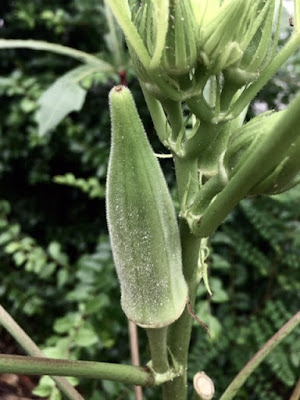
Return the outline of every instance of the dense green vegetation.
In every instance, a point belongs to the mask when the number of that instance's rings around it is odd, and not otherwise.
[[[56,79],[78,65],[76,61],[57,55],[27,50],[1,50],[0,65],[0,92],[1,96],[0,123],[0,260],[0,301],[49,356],[116,362],[130,362],[126,319],[119,305],[119,288],[112,260],[106,225],[104,200],[105,182],[110,140],[110,125],[107,101],[108,90],[121,78],[116,74],[98,74],[83,82],[88,90],[85,103],[80,113],[71,113],[53,130],[40,136],[36,122],[39,97]],[[192,340],[190,378],[197,371],[205,371],[215,382],[218,395],[257,349],[296,312],[300,299],[300,233],[299,188],[284,195],[246,199],[228,218],[211,242],[210,272],[213,297],[209,299],[202,285],[198,294],[197,313],[209,326],[212,338],[208,339],[202,328],[195,323]],[[94,0],[17,1],[1,4],[1,37],[46,40],[91,52],[113,62],[109,47],[108,31],[101,2]],[[300,349],[297,340],[299,329],[284,341],[256,372],[239,395],[237,399],[288,399],[297,379],[300,363]],[[259,95],[260,103],[265,102],[269,108],[279,108],[288,103],[297,89],[295,76],[299,74],[299,53],[290,62]],[[92,400],[133,398],[131,387],[108,382],[82,381],[79,387],[85,397]],[[152,125],[132,69],[127,67],[126,54],[123,59],[128,81],[151,139]],[[37,394],[48,398],[52,390],[52,400],[59,399],[59,394],[52,388],[47,378],[43,378]],[[170,186],[174,180],[171,160],[162,160]],[[141,331],[141,356],[144,363],[149,359],[145,339]],[[147,389],[148,398],[157,398],[154,390]],[[163,150],[154,139],[153,144],[156,150]],[[258,107],[254,105],[249,112],[254,114]]]

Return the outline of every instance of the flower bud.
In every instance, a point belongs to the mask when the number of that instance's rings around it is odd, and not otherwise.
[[[274,37],[273,30],[275,10],[275,1],[273,0],[269,1],[261,0],[257,3],[257,17],[253,24],[250,35],[244,42],[243,46],[244,48],[243,57],[234,64],[225,70],[225,78],[237,85],[242,86],[256,79],[261,71],[266,67],[274,54],[274,50],[276,49],[278,39],[279,17],[279,12],[275,23],[277,31]]]
[[[230,179],[236,173],[246,160],[249,154],[255,151],[256,147],[265,135],[270,135],[283,115],[285,111],[275,113],[269,113],[262,114],[255,118],[233,133],[229,142],[224,159],[224,165]],[[266,175],[258,182],[254,185],[248,193],[248,195],[269,194],[276,194],[287,190],[299,183],[300,163],[299,159],[300,147],[300,138],[298,138],[290,147],[277,167],[272,171],[268,171]]]
[[[270,130],[268,128],[274,126],[281,113],[276,113],[266,112],[254,118],[240,128],[234,131],[231,135],[224,158],[224,165],[228,172],[230,178],[232,177],[246,158],[248,154],[254,149],[258,141],[261,140],[264,134]]]
[[[261,194],[265,194],[272,195],[280,193],[288,190],[294,186],[300,183],[300,161],[299,157],[300,151],[300,138],[294,143],[292,143],[290,148],[282,162],[278,166],[275,171],[270,174],[253,187],[249,193],[250,195]]]
[[[165,49],[162,62],[162,68],[171,76],[183,75],[190,72],[195,66],[197,59],[197,53],[196,38],[197,30],[195,22],[193,10],[189,0],[182,1],[178,0],[172,0],[170,6],[169,23],[169,27],[167,35]]]
[[[245,79],[253,79],[253,73],[265,62],[265,58],[269,49],[269,45],[272,34],[272,25],[275,5],[274,0],[228,0],[223,2],[222,6],[216,10],[214,19],[212,15],[211,9],[209,14],[204,13],[200,29],[199,43],[201,60],[212,73],[216,74],[231,67],[236,69],[245,70],[251,74]],[[247,63],[251,63],[251,68],[247,68]]]
[[[162,21],[158,21],[154,6],[150,0],[144,0],[137,10],[133,9],[133,21],[140,35],[152,61],[147,68],[142,64],[131,46],[129,46],[130,53],[139,78],[143,83],[146,88],[152,95],[160,100],[168,99],[179,101],[198,94],[198,89],[197,82],[195,78],[195,72],[197,60],[197,29],[194,16],[194,13],[189,0],[170,0],[168,19],[166,24],[168,28],[166,34],[164,46],[160,60],[155,53],[157,46],[157,41],[158,29]],[[155,63],[152,62],[155,56]]]
[[[163,71],[159,63],[158,71],[152,71],[149,66],[147,69],[141,62],[133,48],[129,45],[130,54],[138,77],[152,96],[161,100],[172,97],[169,92],[178,91],[178,85],[169,78],[168,77],[165,71]],[[152,57],[155,48],[156,34],[156,25],[160,22],[155,20],[155,14],[153,5],[150,0],[144,0],[136,11],[134,8],[132,11],[132,19],[142,39],[145,46],[149,53],[150,57]],[[157,83],[158,79],[160,80],[160,84]]]

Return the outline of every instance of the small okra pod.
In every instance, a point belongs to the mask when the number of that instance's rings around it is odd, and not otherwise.
[[[159,164],[147,138],[133,99],[129,89],[123,86],[117,86],[111,90],[109,97],[112,126],[112,144],[109,162],[107,186],[107,218],[113,255],[116,268],[121,287],[121,305],[128,318],[140,326],[147,328],[160,328],[170,324],[179,318],[185,306],[188,294],[187,286],[182,271],[182,261],[179,231],[173,203],[165,180]]]

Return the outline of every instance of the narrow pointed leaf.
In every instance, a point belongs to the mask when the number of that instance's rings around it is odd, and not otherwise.
[[[80,110],[83,106],[86,94],[86,90],[81,87],[79,83],[81,79],[90,74],[95,72],[95,67],[90,65],[84,65],[76,68],[64,75],[52,84],[42,95],[38,101],[40,107],[36,115],[39,129],[39,133],[41,136],[45,134],[49,131],[55,129],[58,124],[71,112]]]
[[[156,41],[153,56],[151,62],[150,67],[154,69],[158,67],[165,45],[168,28],[169,1],[169,0],[162,1],[160,0],[153,0],[153,4],[154,8],[156,25]]]

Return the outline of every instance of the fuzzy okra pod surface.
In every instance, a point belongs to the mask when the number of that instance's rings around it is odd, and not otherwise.
[[[181,314],[185,306],[187,298],[187,286],[182,271],[181,249],[178,225],[172,200],[163,174],[149,142],[137,112],[135,104],[129,89],[124,86],[117,86],[111,90],[109,97],[112,126],[112,144],[109,162],[107,186],[107,218],[114,260],[121,287],[121,303],[123,310],[129,319],[141,326],[147,328],[158,328],[166,326],[175,321]]]

